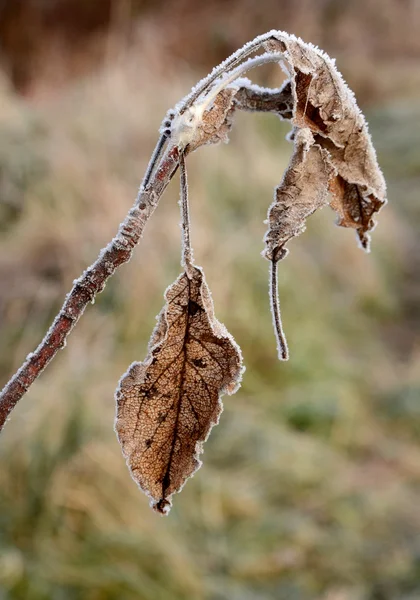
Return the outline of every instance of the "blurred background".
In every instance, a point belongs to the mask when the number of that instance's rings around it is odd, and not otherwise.
[[[334,227],[334,215],[328,208],[310,218],[306,233],[290,243],[290,255],[280,266],[280,298],[292,358],[285,364],[277,361],[267,294],[268,263],[260,256],[266,211],[292,151],[285,139],[289,126],[272,115],[238,115],[229,145],[204,148],[189,158],[193,242],[197,263],[204,266],[219,317],[241,345],[247,369],[241,388],[234,397],[224,397],[225,411],[205,446],[203,467],[176,497],[168,519],[151,512],[147,499],[131,480],[113,430],[115,386],[132,361],[145,358],[148,340],[163,302],[163,291],[179,273],[178,178],[166,193],[130,263],[119,270],[80,321],[67,345],[18,405],[0,438],[0,600],[61,600],[414,600],[420,598],[420,215],[420,2],[416,0],[207,0],[0,0],[0,382],[5,382],[42,338],[73,282],[114,235],[134,199],[165,112],[219,61],[254,36],[274,28],[288,31],[320,46],[334,58],[365,112],[389,189],[389,204],[379,216],[369,256],[359,249],[353,232]],[[276,66],[252,74],[259,83],[278,86],[284,76]]]

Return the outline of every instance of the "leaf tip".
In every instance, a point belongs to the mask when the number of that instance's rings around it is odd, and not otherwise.
[[[155,502],[151,502],[151,506],[155,512],[156,512],[163,516],[167,516],[169,513],[172,506],[171,502],[165,498],[162,498],[158,500],[160,501]]]
[[[370,253],[370,237],[365,231],[359,230],[358,233],[358,237],[359,245],[366,253]]]

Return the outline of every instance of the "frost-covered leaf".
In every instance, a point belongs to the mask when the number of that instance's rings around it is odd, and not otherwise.
[[[210,109],[204,112],[201,125],[196,142],[198,145],[209,144],[228,141],[228,134],[232,125],[231,117],[233,113],[234,109],[233,103],[237,90],[232,88],[228,88],[222,90],[216,97]]]
[[[201,465],[199,455],[213,425],[217,424],[222,408],[220,397],[223,393],[233,394],[239,385],[242,372],[242,357],[238,347],[223,325],[216,320],[210,294],[201,269],[189,264],[188,273],[184,273],[165,291],[166,304],[160,315],[149,345],[149,354],[143,363],[133,363],[121,380],[116,395],[117,406],[116,431],[133,478],[144,492],[150,497],[153,508],[164,515],[171,507],[171,495],[180,490],[185,482]]]
[[[328,180],[328,188],[332,195],[331,206],[338,213],[338,225],[356,229],[362,246],[367,250],[369,245],[368,232],[374,227],[373,216],[386,201],[386,188],[384,179],[378,165],[365,119],[357,105],[354,96],[335,67],[335,63],[323,52],[295,37],[282,32],[273,32],[272,37],[263,44],[270,51],[283,53],[284,67],[289,74],[293,99],[293,126],[299,130],[308,130],[312,133],[316,146],[328,152],[330,162],[336,170],[336,175]],[[270,230],[266,238],[268,243],[267,256],[269,257],[274,253],[273,238]],[[274,202],[269,212],[270,228],[274,222],[273,214],[276,210]],[[282,227],[280,222],[276,227]]]
[[[284,175],[281,184],[276,188],[275,201],[269,210],[269,228],[265,240],[267,245],[266,254],[267,258],[276,262],[284,257],[286,252],[284,247],[288,240],[304,231],[306,218],[316,210],[328,203],[328,188],[330,180],[335,176],[336,171],[331,162],[329,153],[319,145],[314,143],[314,138],[308,128],[295,132],[295,149],[289,166]]]
[[[290,77],[282,87],[280,95],[266,94],[266,101],[270,101],[270,112],[278,112],[284,119],[289,93],[293,108],[291,119],[293,126],[290,138],[294,143],[294,150],[290,163],[280,185],[276,189],[274,201],[268,211],[268,230],[265,237],[266,247],[264,254],[271,262],[270,292],[271,306],[280,359],[288,359],[288,350],[282,327],[277,289],[277,262],[287,255],[286,242],[304,231],[306,218],[315,211],[328,203],[338,214],[337,225],[356,229],[362,248],[369,249],[369,232],[374,226],[373,216],[386,201],[386,188],[384,179],[377,162],[365,119],[357,105],[354,96],[335,67],[335,63],[323,52],[286,32],[273,32],[261,42],[267,51],[281,54],[283,58],[282,66]],[[241,91],[238,101],[243,98],[248,102],[253,98],[251,106],[262,102],[264,95],[256,89],[252,98],[251,91]]]
[[[172,141],[179,149],[188,153],[195,150],[202,145],[215,144],[228,141],[228,134],[231,128],[232,122],[232,115],[235,109],[234,102],[234,98],[237,92],[237,88],[222,89],[215,96],[213,102],[210,102],[208,106],[202,104],[188,108],[184,113],[178,113],[175,117],[171,126],[172,136]]]

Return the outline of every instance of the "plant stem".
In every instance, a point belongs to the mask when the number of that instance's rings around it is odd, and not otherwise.
[[[0,432],[13,409],[35,380],[54,357],[58,351],[65,346],[66,339],[83,313],[87,305],[103,290],[108,279],[118,267],[130,259],[134,248],[140,240],[147,222],[153,213],[161,196],[178,168],[179,156],[177,147],[172,146],[166,151],[153,175],[148,172],[149,182],[141,186],[139,193],[133,206],[120,226],[116,236],[100,253],[96,261],[76,280],[61,309],[40,345],[33,353],[29,354],[24,363],[0,393]]]
[[[271,309],[272,313],[274,329],[277,343],[278,357],[281,360],[288,360],[289,357],[287,341],[283,330],[278,293],[278,260],[270,260],[270,284],[269,289]]]
[[[181,263],[184,267],[187,273],[187,275],[192,265],[192,251],[190,237],[190,223],[189,212],[188,189],[188,184],[184,152],[180,154],[179,160],[180,174],[180,192],[181,216],[182,238],[182,259]]]

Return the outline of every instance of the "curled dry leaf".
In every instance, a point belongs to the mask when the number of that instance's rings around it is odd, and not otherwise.
[[[200,128],[197,131],[197,136],[193,143],[199,146],[207,144],[215,144],[228,141],[228,134],[232,125],[232,119],[234,108],[234,99],[238,90],[232,88],[222,89],[216,97],[212,105],[203,115]]]
[[[185,482],[201,465],[199,455],[213,425],[217,424],[222,408],[220,397],[225,392],[232,394],[238,388],[243,368],[240,350],[223,325],[216,320],[210,294],[202,270],[190,264],[188,274],[182,273],[165,293],[166,304],[158,318],[158,322],[150,341],[148,355],[144,362],[133,363],[121,380],[116,393],[117,415],[115,428],[133,478],[150,498],[152,507],[163,515],[170,511],[172,494],[179,491]]]
[[[386,201],[386,188],[384,179],[378,165],[365,119],[357,106],[354,96],[337,70],[334,63],[325,53],[295,37],[282,32],[274,32],[269,40],[264,42],[266,49],[273,52],[281,52],[284,58],[284,67],[289,75],[293,100],[293,123],[295,130],[304,132],[306,152],[302,150],[302,136],[294,133],[295,151],[288,170],[276,193],[275,201],[270,207],[268,216],[269,230],[266,236],[266,255],[270,260],[275,256],[280,258],[285,256],[284,246],[287,240],[303,231],[305,218],[325,202],[320,200],[321,188],[331,193],[331,207],[337,212],[339,226],[355,228],[363,248],[368,249],[369,243],[368,232],[374,227],[373,216]],[[313,178],[305,173],[311,162],[311,156],[321,158],[323,165],[330,165],[320,169],[320,181],[316,183]],[[292,210],[287,207],[305,202],[307,210]],[[316,151],[309,151],[309,145],[315,145]],[[313,199],[313,208],[309,207],[311,195]],[[288,187],[288,181],[293,181],[292,187]],[[289,197],[285,205],[285,194]]]
[[[278,261],[287,255],[286,242],[304,231],[307,217],[319,208],[329,203],[338,215],[338,225],[356,229],[362,248],[369,250],[369,232],[374,226],[373,216],[386,202],[386,188],[384,179],[377,162],[366,122],[356,103],[354,96],[337,70],[333,61],[325,54],[313,46],[284,32],[273,32],[262,43],[269,52],[281,53],[284,60],[282,64],[290,79],[285,82],[278,95],[278,114],[284,119],[288,93],[294,106],[291,115],[293,127],[290,139],[294,141],[294,151],[288,168],[280,184],[276,189],[274,201],[268,211],[268,230],[265,237],[266,247],[264,254],[271,262],[270,295],[274,326],[280,359],[288,359],[287,343],[283,331],[276,286]],[[253,106],[262,96],[257,89],[252,100],[252,86],[249,92],[242,91],[238,99],[244,98]],[[271,112],[276,112],[276,95],[268,94]]]
[[[173,120],[171,127],[171,141],[182,152],[189,153],[204,145],[228,141],[228,134],[231,128],[232,122],[232,115],[235,109],[234,98],[237,92],[237,88],[229,88],[225,89],[221,89],[207,109],[200,110],[203,107],[198,107],[192,106],[182,114],[178,114]]]
[[[289,239],[300,234],[304,230],[306,218],[316,210],[328,203],[328,187],[330,179],[335,175],[336,171],[332,164],[329,153],[318,144],[314,144],[314,137],[308,128],[295,132],[295,150],[288,168],[285,173],[282,181],[276,190],[275,201],[269,211],[269,230],[266,236],[267,249],[266,256],[275,262],[283,258],[286,253],[285,244]]]

